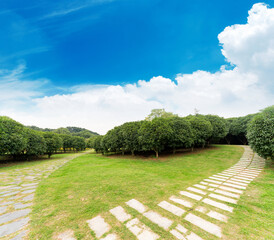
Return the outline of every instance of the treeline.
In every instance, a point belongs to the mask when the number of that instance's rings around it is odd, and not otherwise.
[[[96,151],[104,154],[110,152],[122,153],[129,152],[133,155],[137,152],[154,151],[157,158],[160,151],[171,150],[175,153],[177,149],[200,147],[204,147],[214,141],[218,141],[226,136],[229,130],[227,126],[226,121],[224,118],[214,115],[202,115],[198,114],[185,117],[171,116],[168,113],[168,117],[157,116],[148,120],[126,123],[111,130],[104,136],[99,136],[92,138],[88,141],[88,146],[95,149]]]
[[[37,156],[47,154],[49,158],[53,154],[59,151],[65,152],[69,150],[78,151],[86,149],[86,141],[84,137],[74,136],[70,134],[60,133],[49,131],[44,132],[31,129],[23,125],[8,117],[0,116],[0,155],[5,156],[11,156],[15,159],[24,159],[33,156]]]
[[[34,126],[26,126],[29,128],[33,130],[44,132],[52,132],[60,134],[64,134],[69,135],[83,137],[86,139],[90,138],[94,136],[98,136],[99,134],[95,132],[88,130],[84,128],[74,127],[63,127],[56,129],[45,128],[41,128]]]
[[[88,140],[88,147],[93,148],[98,152],[104,154],[109,152],[122,153],[130,152],[133,155],[138,152],[154,151],[157,158],[160,151],[171,150],[175,153],[177,149],[204,147],[212,143],[238,144],[245,145],[249,144],[260,156],[273,159],[274,145],[274,106],[270,106],[261,112],[256,114],[252,114],[242,117],[224,119],[224,118],[214,115],[204,115],[198,114],[181,117],[172,113],[163,111],[165,109],[154,109],[145,121],[129,122],[108,131],[106,135],[92,138]]]

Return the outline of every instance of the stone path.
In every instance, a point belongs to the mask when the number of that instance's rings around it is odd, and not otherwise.
[[[96,238],[102,240],[116,240],[120,239],[118,230],[114,231],[110,223],[106,222],[107,216],[112,216],[125,227],[128,231],[132,233],[132,239],[146,240],[167,239],[161,237],[159,234],[154,232],[140,220],[143,217],[152,223],[155,227],[166,231],[169,235],[168,239],[185,239],[190,240],[217,239],[222,237],[222,230],[219,224],[227,222],[237,202],[250,182],[260,174],[264,167],[265,161],[256,154],[247,146],[245,146],[245,151],[240,161],[228,169],[222,172],[207,178],[196,184],[159,203],[156,203],[152,210],[136,199],[132,199],[123,204],[112,209],[108,212],[87,220],[87,223]],[[63,237],[61,233],[58,239],[64,240],[75,239],[72,233],[69,238]],[[129,212],[135,211],[138,217],[133,217]]]
[[[0,239],[6,240],[7,239],[18,240],[23,239],[27,239],[29,216],[33,202],[35,190],[42,179],[48,177],[52,172],[61,167],[70,160],[87,153],[85,152],[66,157],[66,158],[42,162],[34,166],[4,171],[0,172]]]

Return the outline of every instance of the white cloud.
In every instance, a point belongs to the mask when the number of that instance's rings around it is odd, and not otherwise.
[[[274,10],[263,4],[255,4],[249,12],[247,24],[228,26],[218,37],[222,48],[222,53],[229,63],[235,65],[234,69],[228,71],[224,65],[215,73],[203,71],[197,71],[191,74],[178,74],[174,81],[160,76],[152,78],[148,81],[141,80],[136,83],[123,86],[88,85],[72,87],[74,93],[44,97],[36,97],[37,92],[31,92],[27,82],[22,82],[27,96],[32,99],[32,110],[30,115],[26,115],[26,111],[15,107],[5,111],[6,114],[25,124],[33,124],[43,127],[58,127],[72,125],[86,128],[103,133],[115,126],[127,121],[144,119],[153,108],[164,108],[183,116],[193,113],[195,108],[199,109],[201,113],[205,114],[209,113],[216,114],[226,117],[243,115],[255,112],[272,104],[274,99],[273,95],[274,57]]]

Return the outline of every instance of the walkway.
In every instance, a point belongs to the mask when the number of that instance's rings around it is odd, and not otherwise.
[[[5,171],[0,173],[0,239],[6,240],[7,239],[18,240],[23,239],[27,236],[28,230],[29,215],[31,211],[31,207],[33,203],[34,195],[36,189],[39,183],[42,179],[47,177],[54,171],[62,166],[69,161],[81,155],[88,153],[89,152],[85,152],[66,157],[66,158],[43,162],[34,166]]]

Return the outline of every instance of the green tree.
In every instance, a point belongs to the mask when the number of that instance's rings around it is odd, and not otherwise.
[[[121,126],[117,126],[119,127],[115,127],[107,132],[103,139],[103,146],[105,151],[108,152],[114,152],[118,153],[118,152],[122,151],[122,155],[123,153],[124,155],[125,149],[123,141],[123,137],[121,129]]]
[[[145,120],[150,121],[156,118],[163,118],[178,117],[178,115],[176,114],[171,113],[173,112],[166,112],[165,109],[153,109],[152,111],[151,109],[151,113],[145,118]]]
[[[0,154],[2,155],[9,154],[7,155],[12,155],[14,158],[19,156],[20,155],[24,154],[24,150],[26,149],[27,145],[26,129],[23,125],[8,117],[2,116],[0,116]]]
[[[44,135],[43,135],[46,142],[46,147],[47,145],[46,152],[47,154],[49,158],[50,158],[52,154],[58,151],[62,146],[62,141],[61,137],[57,134],[52,132],[45,132]]]
[[[251,148],[261,156],[265,158],[269,158],[273,160],[274,160],[274,105],[272,105],[264,110],[253,118],[248,126],[247,137]]]
[[[194,140],[193,146],[196,147],[204,147],[209,139],[212,135],[213,128],[209,120],[208,120],[202,115],[196,114],[198,115],[190,115],[185,118],[191,123],[192,131],[194,137],[193,141]]]
[[[168,120],[164,118],[155,118],[151,121],[144,121],[141,126],[139,132],[139,140],[142,150],[148,151],[152,151],[151,150],[155,152],[157,159],[160,151],[164,150],[168,143],[172,135],[172,130],[169,124],[168,125]]]
[[[95,136],[94,139],[93,147],[96,152],[99,153],[99,152],[104,153],[103,141],[102,143],[104,136],[102,135],[97,135],[99,136]]]
[[[53,131],[54,132],[59,134],[63,134],[70,135],[71,134],[69,130],[66,128],[63,127],[59,128]]]
[[[74,136],[72,140],[73,142],[72,144],[74,149],[77,151],[80,151],[85,149],[86,147],[86,143],[84,138],[82,138],[84,137]]]
[[[188,148],[192,146],[194,141],[193,140],[193,135],[191,125],[191,123],[187,120],[183,118],[178,117],[174,117],[167,120],[172,130],[172,136],[169,140],[168,145],[173,149],[173,153],[175,153],[176,149],[181,148]]]
[[[212,134],[210,138],[210,141],[212,141],[216,143],[221,139],[225,137],[227,134],[229,130],[228,126],[225,119],[216,115],[205,115],[206,119],[209,120],[212,126]]]
[[[59,134],[59,137],[61,137],[63,144],[63,151],[66,152],[66,150],[74,148],[73,147],[73,141],[74,137],[70,135],[66,134]]]
[[[42,137],[42,133],[34,130],[28,129],[26,129],[27,145],[25,153],[29,156],[37,156],[42,155],[46,152],[47,148],[46,142],[43,136]]]
[[[142,122],[140,121],[136,122],[128,122],[122,125],[120,129],[122,136],[122,148],[126,150],[126,151],[130,151],[133,156],[134,154],[134,152],[139,150],[140,148],[139,139],[138,141],[139,134],[139,130],[141,126]]]

